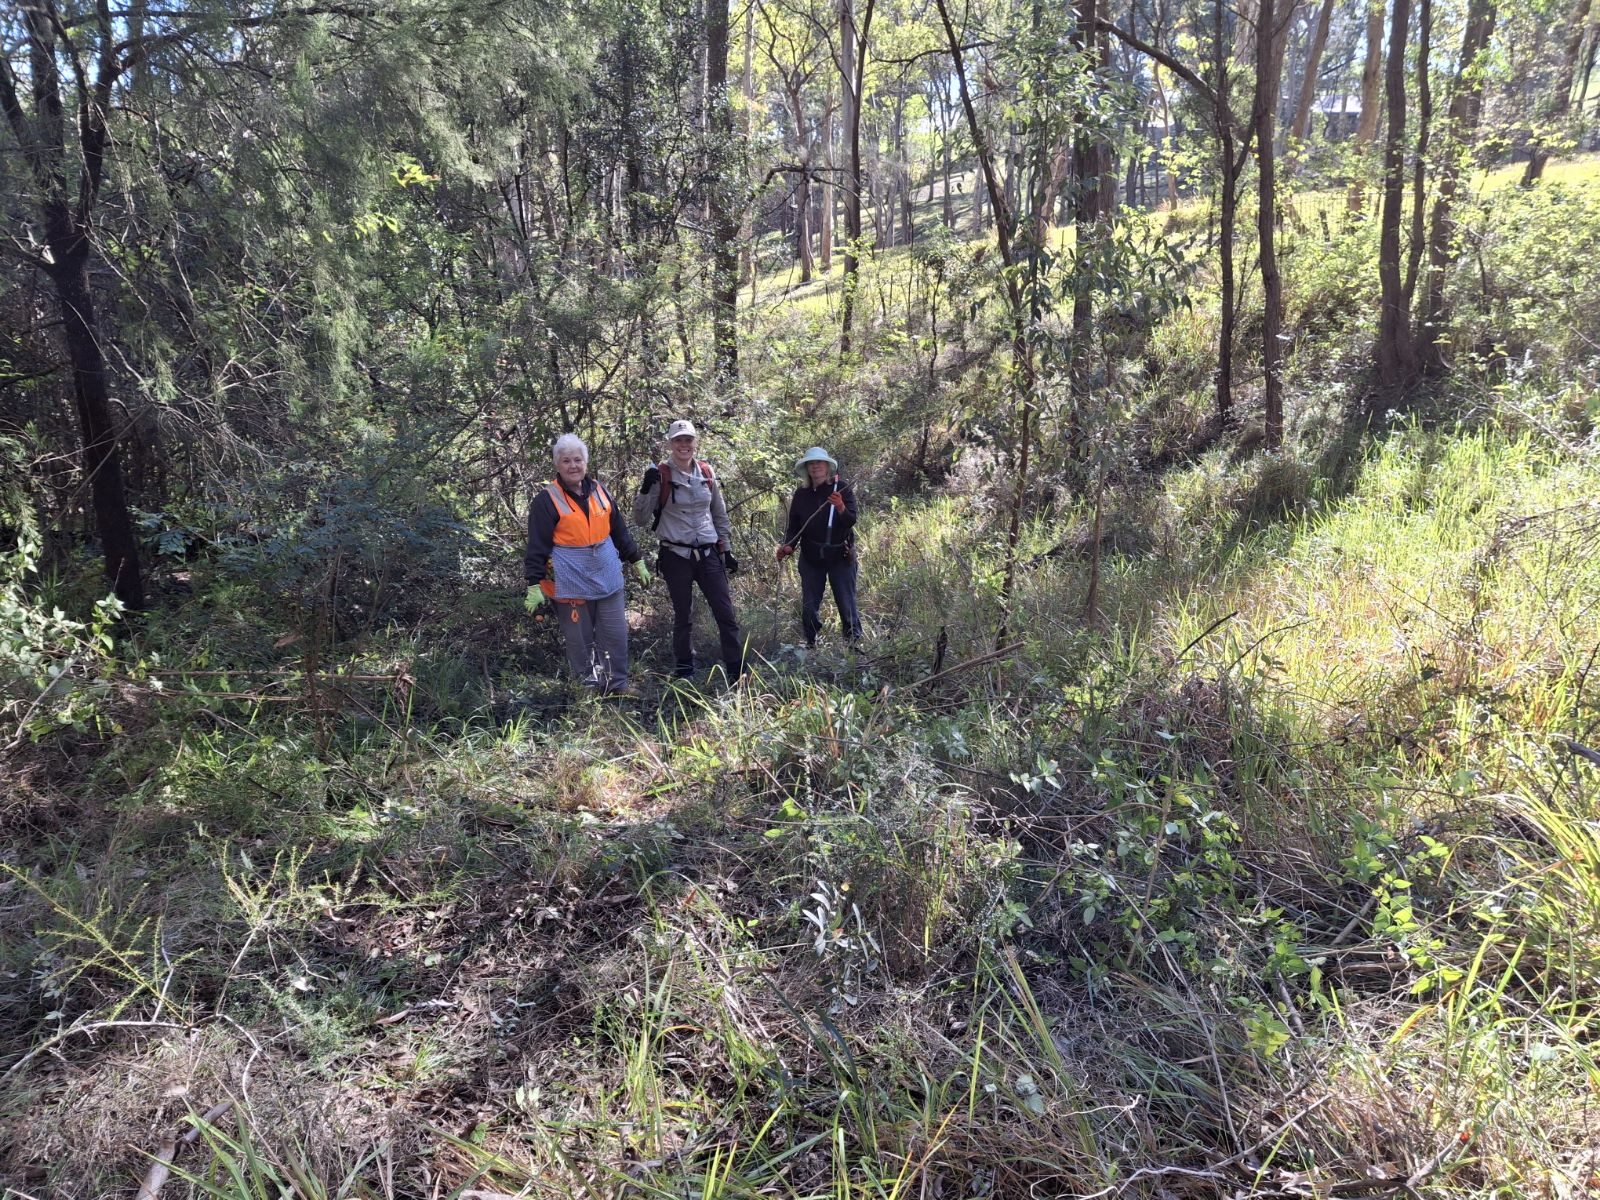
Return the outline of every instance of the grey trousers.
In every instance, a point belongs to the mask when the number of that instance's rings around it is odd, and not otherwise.
[[[564,637],[569,664],[576,679],[585,686],[606,690],[624,687],[628,681],[628,632],[625,614],[623,590],[619,590],[598,600],[556,600],[556,607]]]

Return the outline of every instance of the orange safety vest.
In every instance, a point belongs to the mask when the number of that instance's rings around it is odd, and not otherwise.
[[[609,538],[613,502],[597,479],[593,485],[588,505],[575,504],[557,481],[548,482],[546,490],[556,509],[557,521],[553,537],[554,545],[571,547],[588,547],[601,544]],[[539,585],[548,597],[556,598],[552,561],[545,578]]]

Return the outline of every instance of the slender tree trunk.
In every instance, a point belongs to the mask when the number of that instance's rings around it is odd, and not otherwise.
[[[1104,140],[1091,132],[1080,112],[1079,127],[1074,140],[1073,165],[1075,246],[1074,261],[1079,280],[1074,288],[1071,353],[1074,383],[1080,388],[1086,386],[1089,372],[1089,352],[1093,315],[1093,291],[1084,281],[1088,273],[1097,270],[1095,260],[1101,235],[1102,176],[1107,168]],[[1097,36],[1098,0],[1077,0],[1078,17],[1073,39],[1076,47],[1089,61],[1089,72],[1098,74],[1101,64],[1099,57],[1101,46]]]
[[[1234,421],[1231,390],[1236,318],[1236,269],[1234,259],[1237,214],[1238,172],[1231,109],[1231,72],[1226,50],[1224,6],[1222,0],[1214,0],[1216,73],[1214,114],[1220,149],[1220,208],[1219,219],[1220,323],[1215,393],[1215,402],[1219,428],[1228,428]]]
[[[24,111],[18,79],[8,59],[0,58],[0,105],[37,194],[42,236],[49,252],[39,264],[52,284],[71,370],[85,476],[107,576],[115,595],[130,610],[143,609],[146,597],[137,541],[118,455],[118,442],[104,344],[90,281],[91,227],[111,135],[107,123],[112,94],[123,66],[112,43],[114,33],[103,7],[98,27],[78,30],[80,45],[71,52],[75,65],[85,66],[79,56],[98,35],[95,77],[79,90],[75,125],[78,144],[69,152],[61,73],[60,24],[53,6],[30,4],[21,6],[20,30],[29,50],[26,82],[34,106],[31,115]],[[77,184],[76,198],[71,195],[69,177]]]
[[[1265,448],[1270,452],[1280,449],[1284,431],[1281,372],[1282,282],[1276,260],[1275,129],[1281,62],[1288,11],[1292,9],[1292,0],[1281,0],[1286,11],[1280,16],[1276,0],[1260,0],[1256,41],[1256,91],[1254,121],[1259,180],[1258,226],[1259,255],[1263,289],[1263,336]]]
[[[1469,0],[1462,46],[1441,141],[1440,171],[1428,245],[1429,264],[1419,348],[1425,370],[1431,375],[1442,375],[1449,367],[1448,347],[1443,336],[1450,319],[1445,289],[1446,275],[1452,257],[1455,228],[1453,205],[1460,174],[1479,124],[1483,89],[1483,72],[1478,62],[1492,35],[1497,16],[1495,0]]]
[[[750,142],[754,109],[754,89],[753,84],[755,3],[747,3],[745,7],[742,84],[743,108],[743,136],[746,146]],[[753,280],[755,265],[753,246],[754,242],[754,220],[751,205],[746,205],[742,214],[739,239],[740,249],[740,282]]]
[[[714,375],[723,390],[735,382],[738,374],[737,306],[739,287],[738,241],[739,223],[735,215],[733,198],[736,192],[733,120],[727,81],[729,38],[729,0],[709,0],[706,8],[709,135],[710,184],[707,190],[714,243],[712,305]]]
[[[1571,98],[1587,20],[1592,0],[1577,0],[1571,19],[1560,68],[1557,73],[1542,128],[1536,133],[1531,154],[1522,181],[1523,186],[1530,186],[1541,177],[1550,153],[1545,130],[1554,130],[1558,136],[1562,133],[1571,105]]]
[[[1413,177],[1413,202],[1407,268],[1403,289],[1403,299],[1407,313],[1411,312],[1414,293],[1425,242],[1424,226],[1426,169],[1432,122],[1432,106],[1430,76],[1430,60],[1432,21],[1432,0],[1420,0],[1417,65],[1417,131]]]
[[[800,284],[810,283],[813,278],[815,267],[811,223],[812,200],[809,164],[801,175],[797,185],[795,220],[795,231],[796,247],[801,269]]]
[[[833,82],[830,78],[826,86],[824,104],[824,164],[826,168],[822,185],[820,232],[821,250],[821,268],[825,275],[831,272],[834,244],[834,229],[837,153],[837,141],[835,133],[835,100]]]
[[[1584,68],[1575,103],[1575,109],[1580,121],[1587,102],[1592,77],[1600,49],[1600,28],[1596,28],[1589,40],[1587,52],[1584,57]],[[1582,149],[1583,139],[1580,131],[1578,148]]]
[[[1388,127],[1385,143],[1379,261],[1381,301],[1377,361],[1379,380],[1390,390],[1409,388],[1416,375],[1416,363],[1401,275],[1401,228],[1404,193],[1406,103],[1405,90],[1405,63],[1411,0],[1394,0],[1385,78]]]
[[[845,202],[848,243],[845,250],[843,292],[841,311],[841,356],[848,356],[851,349],[853,316],[859,277],[859,256],[862,227],[861,211],[863,178],[861,166],[860,132],[866,59],[875,0],[866,0],[859,28],[856,19],[856,0],[840,0],[840,69],[846,113],[846,130],[850,165]]]
[[[1295,116],[1289,132],[1295,140],[1306,141],[1310,137],[1321,59],[1325,49],[1330,29],[1335,0],[1323,0],[1313,31],[1305,65]]]
[[[1174,117],[1165,87],[1158,72],[1153,72],[1159,97],[1166,136],[1169,142],[1173,156],[1173,161],[1164,164],[1158,159],[1158,172],[1165,176],[1168,207],[1172,210],[1176,209],[1179,198],[1177,177],[1173,165],[1178,147],[1177,132],[1174,126]]]
[[[987,189],[994,214],[1000,256],[1004,267],[1012,336],[1014,397],[1018,411],[1018,454],[1000,598],[1001,617],[997,633],[997,649],[1008,645],[1011,594],[1014,584],[1017,548],[1020,538],[1020,521],[1030,468],[1033,416],[1034,366],[1031,349],[1026,333],[1024,301],[1016,278],[1012,215],[971,95],[961,43],[945,0],[935,0],[949,47],[981,177]]]
[[[83,463],[107,576],[116,597],[131,610],[144,608],[145,594],[138,545],[117,453],[118,441],[108,384],[108,374],[89,277],[87,237],[75,238],[78,248],[59,253],[49,273],[55,289],[72,373],[75,401],[83,447]]]
[[[1365,150],[1375,145],[1380,111],[1379,81],[1381,77],[1385,6],[1384,0],[1367,0],[1365,39],[1365,53],[1360,92],[1360,108],[1354,140]],[[1348,208],[1353,213],[1360,212],[1364,206],[1365,178],[1359,172],[1352,181],[1348,197]]]

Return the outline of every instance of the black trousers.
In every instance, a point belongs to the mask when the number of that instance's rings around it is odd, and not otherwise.
[[[742,674],[744,659],[744,639],[736,618],[727,575],[720,557],[715,551],[695,552],[685,556],[663,547],[658,558],[658,570],[666,583],[674,610],[673,646],[677,673],[682,676],[692,675],[696,669],[693,648],[693,591],[697,583],[718,626],[721,655],[730,683]]]
[[[802,627],[807,643],[814,642],[821,628],[820,610],[825,588],[831,586],[841,623],[841,631],[847,640],[854,641],[862,637],[862,629],[856,602],[857,580],[857,564],[853,557],[824,566],[810,563],[803,554],[797,558],[802,586]]]

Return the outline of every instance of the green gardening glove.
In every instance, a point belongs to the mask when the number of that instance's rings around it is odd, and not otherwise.
[[[524,607],[529,614],[538,614],[544,605],[548,603],[550,598],[546,595],[542,588],[535,584],[528,587],[524,600]]]
[[[651,584],[653,576],[646,562],[642,558],[634,564],[639,579],[643,585],[647,587]]]

